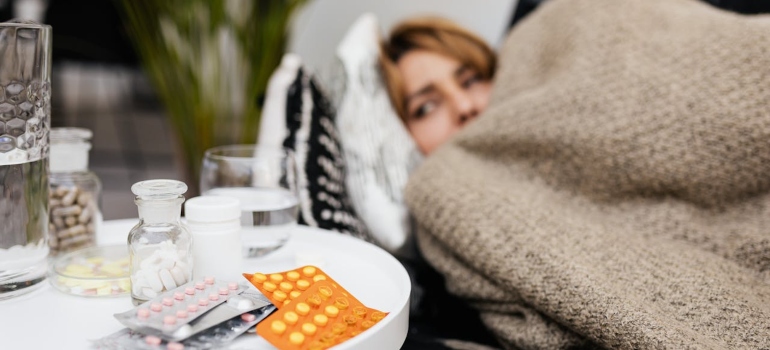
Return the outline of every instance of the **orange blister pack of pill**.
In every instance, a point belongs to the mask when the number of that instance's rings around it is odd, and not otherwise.
[[[329,280],[332,284],[338,285],[320,269],[314,266],[304,266],[296,269],[278,273],[266,274],[261,273],[249,274],[244,273],[243,276],[247,279],[279,309],[308,289],[316,282],[324,280]]]
[[[314,350],[326,349],[343,342],[370,328],[384,318],[388,314],[367,307],[362,304],[343,288],[329,280],[319,280],[290,302],[261,322],[257,327],[257,333],[279,349],[290,350],[297,350],[301,349]]]

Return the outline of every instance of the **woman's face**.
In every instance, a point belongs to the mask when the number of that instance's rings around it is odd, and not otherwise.
[[[482,79],[478,72],[450,57],[425,50],[411,50],[400,58],[397,64],[405,86],[406,125],[421,152],[428,155],[466,125],[477,117],[487,106],[490,94],[491,82]]]

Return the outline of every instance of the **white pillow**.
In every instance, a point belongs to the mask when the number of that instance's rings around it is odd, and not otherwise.
[[[337,49],[337,57],[344,67],[346,75],[345,92],[339,104],[336,121],[347,169],[346,185],[354,208],[374,238],[381,246],[393,253],[399,253],[408,242],[411,233],[409,216],[403,200],[403,191],[407,181],[410,168],[419,160],[419,154],[413,141],[392,107],[378,67],[379,45],[380,36],[377,18],[372,14],[364,14],[355,21]]]

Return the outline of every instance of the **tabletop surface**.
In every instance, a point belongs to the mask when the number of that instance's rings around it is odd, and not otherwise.
[[[273,253],[261,258],[244,259],[243,272],[275,272],[289,270],[310,262],[322,269],[367,306],[391,313],[371,329],[335,348],[372,348],[391,349],[400,347],[406,336],[408,325],[408,305],[411,285],[407,273],[397,260],[382,249],[354,238],[323,230],[298,225],[285,246]],[[104,337],[124,328],[112,315],[134,308],[129,296],[94,298],[74,296],[59,292],[47,282],[44,286],[34,292],[8,300],[0,301],[0,338],[5,349],[91,349],[91,341]],[[137,219],[106,221],[98,239],[99,245],[125,244],[126,236]],[[235,342],[230,348],[273,349],[270,345],[259,336],[244,335]]]

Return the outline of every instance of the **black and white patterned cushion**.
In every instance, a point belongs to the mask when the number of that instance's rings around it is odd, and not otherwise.
[[[297,184],[300,203],[299,224],[337,231],[370,241],[366,228],[356,214],[351,204],[345,184],[345,163],[335,123],[334,109],[313,78],[300,67],[294,82],[287,88],[285,116],[287,135],[283,142],[283,146],[294,150],[297,163]]]

